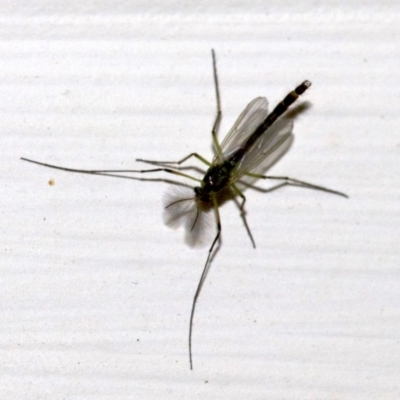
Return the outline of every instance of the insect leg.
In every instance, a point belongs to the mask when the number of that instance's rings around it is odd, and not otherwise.
[[[201,180],[194,177],[190,175],[183,173],[182,172],[167,168],[154,168],[156,169],[140,170],[131,170],[126,172],[130,172],[142,173],[161,172],[165,172],[176,175],[180,176],[199,182],[201,182]]]
[[[61,170],[69,172],[82,173],[98,175],[106,175],[109,173],[119,173],[136,172],[138,171],[122,170],[97,170],[77,169],[71,168],[58,166],[51,164],[45,163],[22,157],[21,156],[21,160],[25,161],[49,168]]]
[[[260,174],[247,173],[246,176],[248,176],[260,179],[264,179],[279,180],[284,181],[281,186],[291,185],[295,186],[299,186],[326,192],[342,196],[343,197],[348,198],[349,196],[342,192],[331,189],[321,186],[313,184],[293,178],[282,176],[258,175]]]
[[[242,202],[239,207],[241,212],[240,214],[245,226],[246,230],[254,248],[256,248],[255,242],[249,226],[246,217],[244,209],[245,201],[246,203],[246,198],[242,192],[235,184],[231,184],[231,186],[235,192],[242,200]]]
[[[274,176],[263,176],[263,179],[281,180],[285,182],[285,184],[291,185],[289,184],[301,186],[307,188],[318,190],[338,195],[339,195],[346,198],[350,197],[348,195],[342,192],[331,189],[321,186],[313,184],[303,181],[288,177]]]
[[[220,237],[221,231],[221,223],[217,201],[214,196],[212,199],[213,201],[216,219],[217,227],[217,233],[209,249],[208,255],[201,276],[193,299],[190,317],[189,330],[189,336],[188,340],[189,346],[189,353],[190,369],[193,370],[192,349],[192,342],[193,322],[196,305],[199,296],[209,270],[211,257],[214,249],[215,245]]]
[[[213,73],[215,88],[216,100],[217,110],[217,114],[213,126],[212,130],[212,134],[213,142],[217,152],[221,152],[221,148],[217,136],[222,115],[221,107],[220,102],[220,98],[218,78],[215,52],[212,48],[211,52],[212,54],[213,69]],[[179,165],[183,163],[192,157],[195,157],[205,164],[211,167],[211,163],[197,153],[192,153],[178,161],[157,161],[140,159],[136,159],[136,161],[155,165],[159,165],[174,164]]]
[[[220,103],[220,97],[218,79],[216,64],[215,52],[212,48],[213,73],[215,88],[217,109],[217,113],[216,118],[213,125],[212,132],[213,142],[217,152],[221,152],[221,148],[217,136],[222,115]],[[155,165],[163,165],[174,164],[179,165],[183,163],[192,157],[195,157],[206,165],[211,166],[211,163],[197,153],[192,153],[178,161],[157,161],[140,159],[136,159],[136,161]]]
[[[246,202],[246,198],[242,192],[240,190],[235,184],[231,184],[232,187],[237,195],[241,197],[242,201],[241,205],[240,206],[240,210],[243,211],[245,202]]]
[[[96,170],[76,169],[63,167],[45,163],[40,162],[22,157],[21,160],[33,163],[39,165],[51,168],[65,171],[70,172],[83,173],[95,175],[106,175],[111,176],[108,174],[115,173],[142,173],[161,172],[165,172],[177,175],[182,176],[195,181],[200,182],[200,180],[190,175],[174,170],[167,168],[159,168],[144,170]]]
[[[223,151],[222,150],[217,137],[218,132],[220,123],[222,118],[222,114],[220,100],[220,96],[218,78],[216,63],[215,51],[212,49],[213,72],[215,88],[216,97],[217,113],[216,118],[213,125],[212,132],[213,141],[217,152],[219,153]]]
[[[183,163],[192,157],[195,157],[205,164],[209,166],[212,164],[203,157],[196,153],[192,153],[178,161],[157,161],[140,159],[136,159],[136,161],[154,165],[159,165],[174,164],[179,165]]]

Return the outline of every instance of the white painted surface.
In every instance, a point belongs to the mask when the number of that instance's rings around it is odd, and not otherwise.
[[[326,2],[324,7],[311,2],[197,2],[184,5],[179,2],[71,2],[65,6],[38,1],[22,3],[4,2],[0,7],[0,129],[2,137],[1,178],[0,355],[0,395],[5,399],[300,399],[392,399],[400,397],[400,274],[399,269],[400,193],[398,176],[400,155],[399,86],[399,9],[392,2]],[[217,53],[224,119],[220,134],[222,138],[246,104],[256,96],[267,96],[272,105],[305,78],[314,84],[303,98],[313,106],[295,119],[295,145],[270,173],[287,175],[348,192],[350,200],[313,191],[289,187],[267,194],[247,191],[248,220],[259,248],[253,251],[233,203],[222,207],[223,245],[215,259],[197,307],[194,335],[194,372],[188,369],[187,334],[191,301],[208,250],[193,250],[184,244],[182,232],[169,230],[162,222],[162,199],[167,183],[142,182],[66,173],[35,166],[18,160],[22,156],[69,167],[86,168],[138,168],[134,158],[177,159],[193,151],[212,157],[210,129],[216,113],[210,51],[213,47]]]

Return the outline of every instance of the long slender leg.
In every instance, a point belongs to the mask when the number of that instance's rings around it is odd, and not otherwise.
[[[215,245],[220,237],[221,231],[221,223],[218,206],[217,200],[213,197],[212,199],[213,201],[216,219],[217,227],[217,233],[209,249],[208,255],[201,276],[193,299],[190,317],[189,330],[189,336],[188,340],[189,346],[189,353],[190,369],[193,370],[192,349],[192,343],[193,323],[194,315],[197,301],[209,270],[210,265],[210,261]]]
[[[284,176],[277,176],[263,175],[251,173],[247,173],[244,175],[251,177],[262,179],[280,180],[285,182],[282,186],[287,185],[294,185],[317,190],[339,195],[343,197],[348,198],[349,196],[345,193],[317,185],[296,179]]]
[[[221,152],[221,148],[217,136],[221,119],[222,119],[222,114],[220,102],[220,96],[218,78],[216,63],[215,51],[212,49],[213,74],[215,87],[216,100],[217,110],[217,114],[213,126],[212,130],[212,134],[213,142],[217,151],[217,152]],[[173,164],[180,165],[192,157],[195,157],[205,164],[211,167],[211,163],[197,153],[192,153],[178,161],[159,161],[140,159],[135,160],[139,162],[143,162],[148,164],[159,165]]]
[[[44,163],[29,159],[25,158],[21,158],[21,160],[27,161],[32,163],[50,168],[61,170],[69,172],[81,173],[97,175],[106,175],[109,173],[142,173],[161,172],[165,172],[176,175],[182,176],[195,181],[200,182],[200,180],[190,175],[174,170],[166,168],[159,168],[144,170],[96,170],[76,169],[63,167],[50,164]]]
[[[243,220],[245,227],[253,246],[253,248],[256,248],[255,242],[249,226],[247,220],[244,209],[245,201],[246,203],[246,198],[242,192],[235,184],[231,184],[232,187],[235,192],[242,200],[242,202],[239,207],[241,212],[241,217]]]
[[[212,49],[213,72],[215,88],[216,97],[217,113],[215,121],[213,125],[212,132],[213,141],[217,152],[218,153],[222,152],[217,136],[219,128],[220,123],[222,118],[222,114],[220,101],[220,97],[218,77],[217,71],[215,51]]]
[[[158,165],[173,164],[179,165],[183,163],[192,157],[195,157],[201,161],[205,164],[209,166],[211,165],[211,163],[197,153],[192,153],[178,161],[157,161],[141,159],[136,159],[136,161],[154,165]]]
[[[240,210],[243,211],[245,202],[246,202],[246,198],[242,192],[235,184],[231,184],[231,186],[234,190],[236,194],[240,197],[241,197],[242,201],[241,205],[240,206]]]
[[[313,184],[303,181],[288,177],[276,176],[263,176],[263,179],[280,180],[285,181],[288,185],[292,184],[301,186],[307,188],[318,190],[338,195],[346,198],[350,197],[348,195],[342,192],[331,189],[321,186]]]

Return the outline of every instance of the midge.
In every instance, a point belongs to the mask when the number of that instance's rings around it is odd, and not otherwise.
[[[186,213],[193,212],[187,227],[189,232],[193,232],[200,223],[201,216],[210,208],[214,210],[216,221],[216,233],[209,249],[207,258],[192,302],[189,325],[189,356],[190,368],[193,369],[192,346],[193,321],[197,301],[209,269],[214,248],[221,235],[221,223],[219,211],[223,195],[227,190],[241,198],[240,210],[247,231],[254,248],[255,243],[248,227],[244,211],[244,206],[246,199],[241,189],[250,186],[255,179],[271,179],[281,181],[282,185],[293,185],[327,192],[346,197],[344,193],[288,177],[264,175],[263,173],[277,161],[288,149],[292,140],[293,121],[282,116],[293,103],[311,86],[311,82],[306,80],[292,91],[268,114],[266,97],[257,97],[245,108],[221,144],[217,138],[217,134],[222,115],[215,55],[212,49],[213,71],[216,95],[217,113],[212,130],[213,145],[216,153],[211,163],[197,153],[192,153],[180,160],[175,162],[137,159],[137,161],[158,166],[158,168],[139,170],[86,170],[67,168],[48,164],[24,158],[21,159],[47,167],[66,171],[111,176],[116,173],[145,173],[164,172],[184,177],[199,182],[188,196],[178,198],[166,204],[166,210],[172,214],[177,213],[179,219]],[[194,156],[209,167],[204,176],[200,179],[182,172],[179,166]],[[186,204],[186,210],[180,210]]]

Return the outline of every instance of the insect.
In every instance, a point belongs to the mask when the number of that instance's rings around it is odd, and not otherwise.
[[[197,182],[197,186],[191,189],[188,195],[182,196],[168,202],[165,207],[173,217],[178,214],[178,219],[185,216],[186,212],[191,211],[191,217],[187,226],[189,233],[197,230],[202,215],[210,209],[214,211],[216,224],[216,232],[209,248],[207,257],[192,302],[190,315],[188,340],[190,369],[193,369],[192,345],[193,325],[196,305],[210,267],[212,257],[221,234],[221,222],[219,208],[222,202],[222,198],[227,191],[234,196],[238,196],[242,201],[238,205],[247,231],[254,248],[255,243],[245,217],[244,210],[246,199],[242,188],[251,187],[253,182],[258,179],[267,179],[281,181],[281,185],[291,185],[314,189],[346,197],[349,197],[341,192],[288,177],[263,175],[288,149],[292,140],[293,121],[282,116],[288,109],[312,84],[307,79],[292,91],[269,113],[266,97],[258,97],[251,101],[241,114],[223,141],[219,143],[217,135],[222,115],[215,53],[212,49],[213,76],[214,80],[217,108],[217,112],[212,131],[212,137],[215,153],[214,159],[210,162],[197,153],[192,153],[177,162],[137,159],[137,161],[153,165],[157,168],[137,170],[85,170],[61,167],[25,158],[21,160],[65,171],[110,176],[121,176],[114,174],[137,173],[148,173],[163,172],[183,177]],[[180,166],[193,157],[205,164],[208,168],[203,178],[199,179],[183,172]]]

